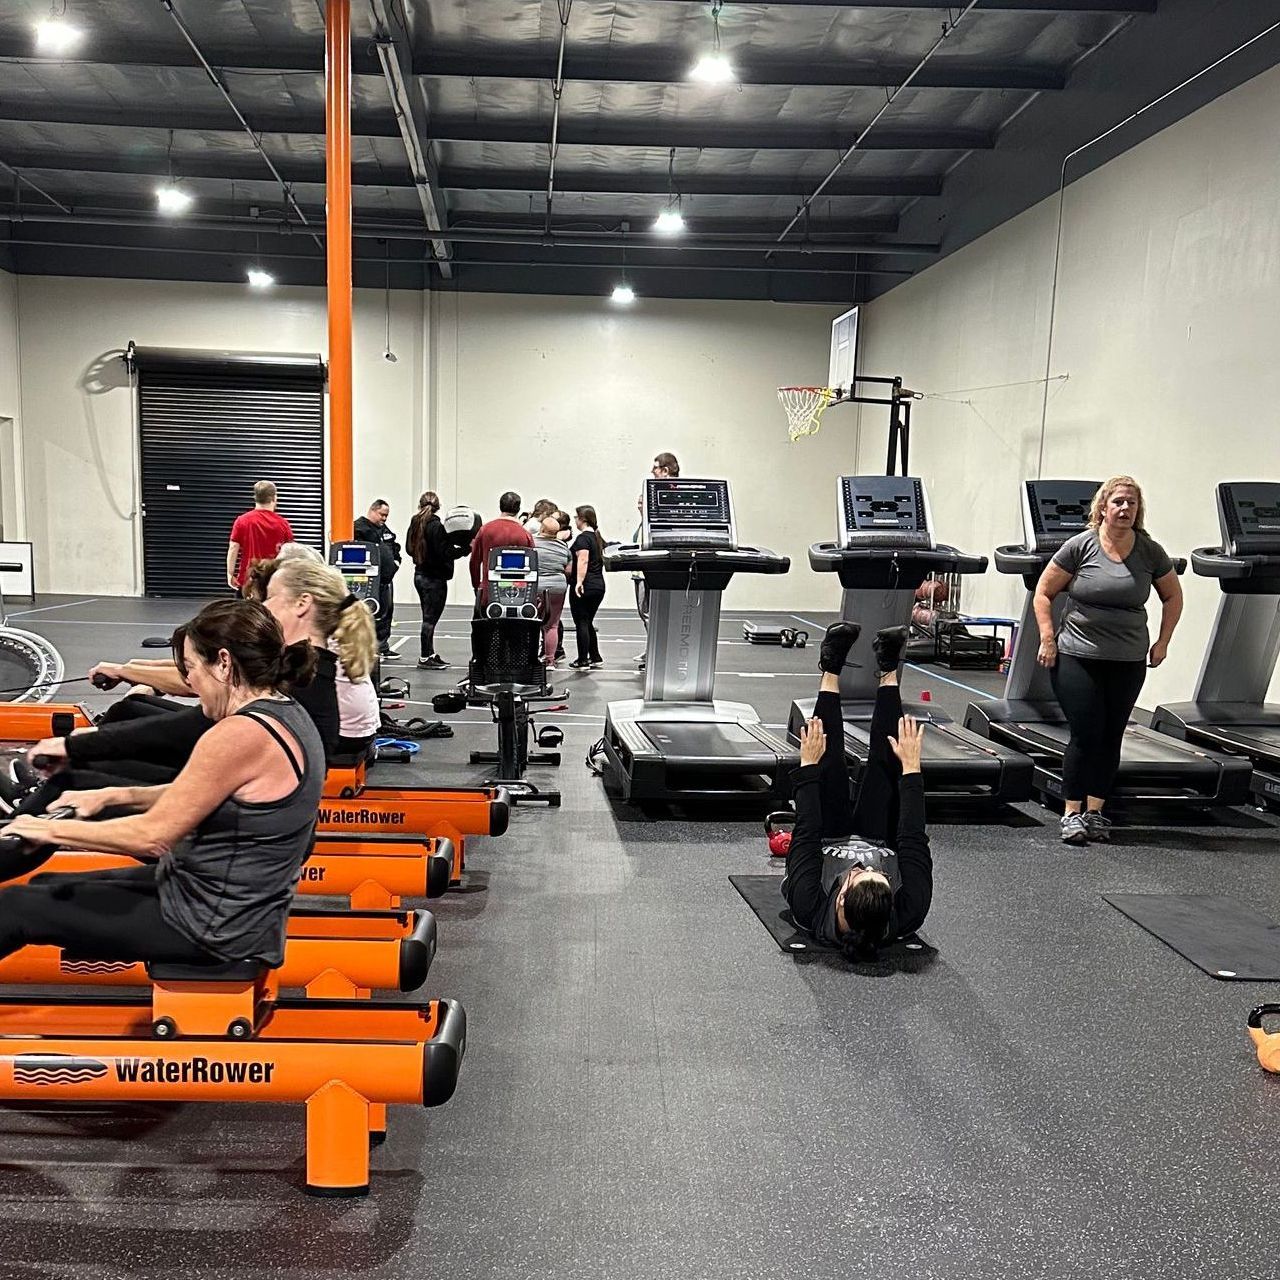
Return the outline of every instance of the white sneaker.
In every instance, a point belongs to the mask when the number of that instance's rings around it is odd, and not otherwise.
[[[1078,846],[1086,845],[1089,841],[1089,832],[1084,816],[1080,813],[1068,813],[1063,815],[1060,826],[1060,837],[1063,843]]]

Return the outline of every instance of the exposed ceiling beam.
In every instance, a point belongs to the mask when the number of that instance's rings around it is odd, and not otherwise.
[[[445,197],[439,186],[436,161],[433,155],[428,127],[426,102],[412,77],[410,37],[394,5],[388,5],[385,0],[369,0],[376,28],[375,43],[394,113],[404,142],[407,159],[428,230],[437,230],[448,222]],[[447,262],[450,252],[448,245],[441,240],[432,240],[433,251],[440,262],[441,273],[447,280],[452,274]]]
[[[719,234],[760,236],[779,230],[786,217],[690,217],[686,218],[687,234],[698,236]],[[853,217],[811,220],[808,230],[811,236],[828,236],[891,235],[896,231],[898,219],[895,214],[877,216]],[[514,230],[540,230],[545,220],[539,215],[459,211],[450,225],[459,228],[499,227]],[[601,225],[629,219],[634,230],[648,232],[648,226],[629,212],[573,215],[562,210],[555,226],[557,233],[599,229]]]
[[[982,10],[987,12],[1080,13],[1121,14],[1157,12],[1158,0],[984,0]],[[934,0],[766,0],[771,7],[816,7],[838,9],[872,9],[935,10],[945,13],[949,6]],[[705,8],[705,0],[643,0],[644,3],[678,3]]]
[[[681,174],[678,178],[679,193],[688,196],[708,195],[774,197],[805,194],[813,183],[810,176],[784,176]],[[667,194],[670,181],[665,173],[627,172],[575,172],[558,174],[557,185],[563,193],[587,193]],[[887,197],[910,198],[938,196],[942,191],[943,176],[884,176],[878,177],[850,177],[833,182],[825,193],[835,197]],[[456,190],[539,191],[541,175],[534,171],[445,168],[440,177],[446,188]]]
[[[734,62],[737,83],[754,86],[868,88],[893,87],[900,83],[912,68],[899,65],[861,65],[852,61],[828,62],[766,57],[745,50]],[[622,54],[606,57],[567,51],[565,62],[565,78],[576,82],[613,83],[676,84],[688,80],[691,60],[686,50],[648,54]],[[983,90],[1061,90],[1065,85],[1065,74],[1056,68],[1019,64],[980,65],[953,59],[931,68],[912,87]],[[442,78],[544,79],[555,72],[553,61],[538,54],[518,51],[487,53],[442,50],[414,58],[414,72],[420,76]]]
[[[555,229],[551,234],[517,229],[451,227],[434,233],[423,227],[361,220],[353,226],[354,237],[392,241],[438,239],[453,243],[512,244],[545,248],[621,246],[680,252],[772,253],[777,252],[841,256],[870,254],[878,256],[930,257],[937,253],[937,244],[889,241],[812,238],[779,245],[767,237],[702,233],[698,236],[670,237],[634,232]],[[185,218],[180,222],[139,214],[81,214],[4,206],[0,208],[0,219],[7,219],[15,226],[50,224],[143,229],[172,233],[223,232],[262,236],[280,228],[253,218]],[[322,236],[322,229],[315,223],[309,231]]]
[[[167,177],[170,167],[163,156],[58,153],[38,154],[30,150],[4,152],[12,168],[47,173],[98,173],[152,177]],[[693,174],[679,176],[678,187],[685,196],[711,195],[766,198],[804,195],[812,185],[811,176],[777,177]],[[670,184],[665,172],[639,173],[629,168],[626,172],[564,172],[557,175],[557,188],[567,194],[667,194]],[[835,197],[882,197],[907,199],[940,195],[943,176],[889,175],[878,177],[840,177],[823,193]],[[483,170],[445,167],[438,172],[442,190],[537,192],[545,187],[545,173],[535,170]],[[266,182],[257,157],[208,153],[183,157],[173,165],[177,178]],[[415,186],[408,170],[389,170],[369,164],[353,166],[353,187],[407,189]],[[324,186],[324,162],[279,161],[280,174],[294,187]]]
[[[827,62],[768,57],[747,49],[734,59],[739,84],[787,87],[795,85],[847,88],[892,87],[900,83],[911,67],[897,64],[863,64],[849,60]],[[420,52],[406,63],[406,74],[423,77],[552,80],[556,61],[536,50],[513,48],[482,53],[462,48]],[[955,57],[939,62],[915,81],[915,88],[1050,91],[1064,88],[1066,74],[1055,67],[1015,62],[981,63]],[[690,60],[686,50],[615,54],[605,58],[581,51],[565,50],[565,79],[593,83],[679,83],[688,79]],[[319,74],[324,70],[321,49],[263,47],[255,49],[206,49],[211,64],[226,75],[299,72]],[[68,64],[156,67],[191,71],[181,51],[169,46],[94,44],[91,57],[65,59]],[[0,34],[0,63],[48,64],[49,59],[33,57],[27,38]],[[364,41],[353,46],[353,74],[382,77],[376,46],[371,52]]]
[[[768,126],[617,121],[601,120],[561,122],[560,145],[617,147],[841,151],[858,131],[854,124],[841,130]],[[215,109],[187,110],[170,114],[155,109],[12,103],[0,104],[0,126],[13,123],[240,133],[227,127],[225,114]],[[431,126],[437,141],[544,144],[550,124],[539,119],[483,120],[437,116]],[[993,130],[953,129],[902,129],[877,131],[864,143],[865,150],[988,150],[996,144]],[[255,133],[323,137],[323,117],[306,113],[257,113],[246,118]],[[369,138],[401,136],[395,119],[366,113],[353,119],[353,136]]]

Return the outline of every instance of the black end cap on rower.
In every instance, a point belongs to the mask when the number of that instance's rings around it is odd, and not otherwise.
[[[456,1088],[457,1080],[466,1045],[466,1014],[461,1004],[454,1000],[439,1000],[440,1020],[436,1035],[423,1046],[423,1105],[429,1107],[441,1105],[451,1098]]]
[[[490,804],[489,827],[489,836],[499,836],[505,833],[509,826],[511,803],[510,792],[504,787],[498,787]]]
[[[435,851],[427,857],[426,895],[428,899],[440,897],[448,891],[452,876],[454,849],[452,840],[446,837],[436,837],[435,842]]]
[[[426,981],[437,947],[437,925],[433,914],[427,910],[413,911],[413,924],[409,934],[401,940],[399,950],[399,970],[398,989],[403,992],[417,991]]]
[[[370,1188],[368,1182],[362,1185],[350,1187],[341,1187],[319,1186],[304,1182],[303,1189],[306,1194],[318,1198],[356,1198],[368,1196]]]

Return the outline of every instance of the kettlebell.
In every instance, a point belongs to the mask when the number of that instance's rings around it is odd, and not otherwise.
[[[1247,1024],[1250,1036],[1253,1041],[1260,1065],[1269,1072],[1280,1073],[1280,1032],[1267,1032],[1263,1025],[1263,1018],[1280,1015],[1280,1003],[1267,1003],[1255,1007],[1249,1014]]]
[[[783,810],[770,813],[764,818],[764,826],[771,856],[784,858],[788,855],[792,839],[792,830],[783,828],[783,824],[789,827],[795,824],[796,816],[793,810]]]

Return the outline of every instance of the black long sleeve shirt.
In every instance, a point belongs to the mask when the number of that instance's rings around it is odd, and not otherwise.
[[[824,855],[818,764],[798,768],[793,779],[796,816],[783,887],[796,925],[827,945],[837,946],[835,906],[842,878],[849,868],[848,860]],[[931,851],[926,830],[923,781],[919,774],[904,775],[899,782],[899,821],[895,848],[900,882],[894,895],[894,907],[885,940],[909,936],[921,927],[930,908],[933,888]]]
[[[419,553],[415,558],[415,571],[425,577],[446,581],[453,579],[456,560],[469,554],[470,547],[460,547],[452,542],[440,518],[433,515],[423,524]],[[414,545],[411,537],[410,546]]]

